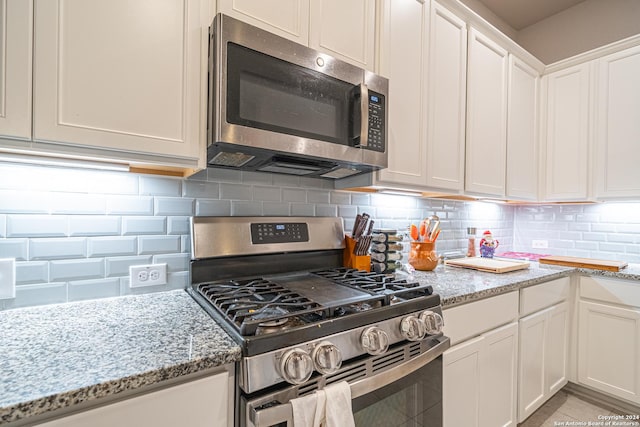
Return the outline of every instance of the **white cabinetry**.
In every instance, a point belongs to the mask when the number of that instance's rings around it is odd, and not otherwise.
[[[589,196],[589,167],[590,133],[589,128],[590,100],[590,64],[586,63],[549,74],[543,78],[546,88],[547,111],[546,120],[546,182],[544,199],[548,201],[577,201],[586,200]]]
[[[566,384],[568,379],[569,306],[566,300],[569,295],[569,278],[564,278],[521,290],[521,313],[522,317],[519,322],[520,345],[519,349],[518,410],[518,421],[522,422]]]
[[[425,126],[426,108],[426,93],[425,89],[428,46],[429,18],[429,2],[422,2],[415,0],[387,0],[384,4],[383,12],[385,25],[382,30],[380,64],[380,72],[389,78],[388,123],[388,168],[377,172],[377,179],[383,183],[417,185],[425,185],[427,155],[426,150],[426,130]]]
[[[179,163],[196,165],[204,156],[206,83],[205,55],[208,28],[202,22],[205,8],[200,0],[166,0],[132,4],[125,0],[81,0],[71,1],[35,0],[34,87],[34,140],[111,150],[115,152],[143,153],[174,158]]]
[[[640,157],[640,147],[637,143],[640,139],[640,82],[640,46],[636,46],[597,60],[598,72],[598,96],[595,128],[596,164],[596,190],[598,198],[627,197],[640,197],[640,169],[636,160]]]
[[[466,94],[467,36],[466,23],[461,19],[434,1],[431,8],[429,42],[428,100],[426,186],[451,190],[462,191],[464,187]]]
[[[508,116],[507,127],[506,193],[507,199],[537,200],[538,196],[538,119],[539,75],[537,71],[513,55],[509,55],[509,64]]]
[[[255,0],[220,0],[218,6],[220,12],[312,48],[356,65],[373,71],[375,67],[376,7],[376,0],[353,0],[346,2],[339,0],[277,0],[273,1]]]
[[[518,292],[514,292],[449,309],[443,313],[445,321],[445,333],[456,344],[443,354],[443,419],[445,427],[469,426],[484,427],[507,426],[516,426],[516,400],[518,333],[517,315],[518,309]]]
[[[582,384],[637,404],[640,404],[640,366],[638,362],[640,355],[640,288],[637,283],[619,280],[591,277],[580,277],[579,319],[578,324],[578,380]]]
[[[32,39],[33,29],[32,25],[33,9],[33,0],[0,0],[0,137],[31,139],[31,128],[32,48]]]
[[[468,74],[467,79],[467,120],[465,188],[467,192],[500,197],[505,196],[507,95],[508,54],[506,50],[472,27],[469,32]]]
[[[43,427],[109,427],[113,426],[128,427],[147,426],[164,427],[187,426],[194,427],[233,426],[233,407],[230,403],[229,388],[229,376],[226,371],[215,375],[135,397],[40,424]]]

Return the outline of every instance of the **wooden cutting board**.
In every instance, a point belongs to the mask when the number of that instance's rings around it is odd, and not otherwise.
[[[546,264],[568,266],[579,268],[584,268],[601,270],[612,271],[619,271],[624,268],[627,267],[628,263],[619,261],[613,261],[597,259],[566,256],[549,256],[538,259],[541,264]]]
[[[455,259],[445,261],[445,264],[457,267],[468,268],[487,272],[498,273],[502,273],[529,268],[529,263],[522,261],[509,261],[478,257]]]

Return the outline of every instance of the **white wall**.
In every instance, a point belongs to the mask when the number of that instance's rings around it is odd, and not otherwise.
[[[544,63],[549,64],[575,55],[640,33],[640,0],[586,0],[586,1],[519,31],[515,39],[519,44],[530,52]]]

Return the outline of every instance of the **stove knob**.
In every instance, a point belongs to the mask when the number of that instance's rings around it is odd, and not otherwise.
[[[426,333],[429,335],[436,335],[441,333],[444,325],[443,319],[441,315],[435,312],[434,312],[428,310],[421,313],[420,318],[423,322],[426,328]]]
[[[323,341],[315,347],[312,353],[312,357],[316,370],[322,374],[331,374],[340,369],[342,362],[342,356],[340,351],[337,346],[327,341]]]
[[[301,384],[307,381],[311,376],[313,372],[313,362],[310,355],[302,349],[296,348],[285,352],[280,361],[280,374],[286,381],[292,384]]]
[[[416,316],[410,315],[402,319],[400,326],[400,331],[403,337],[410,341],[419,341],[423,339],[426,333],[426,328],[424,322]]]
[[[385,353],[389,346],[389,339],[387,333],[378,327],[373,326],[365,329],[360,338],[361,345],[366,352],[372,355],[377,355]]]

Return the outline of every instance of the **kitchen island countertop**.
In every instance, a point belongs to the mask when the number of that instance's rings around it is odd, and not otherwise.
[[[240,359],[241,349],[198,305],[184,290],[8,310],[0,313],[0,425],[88,401],[156,384],[168,380],[235,362]]]

